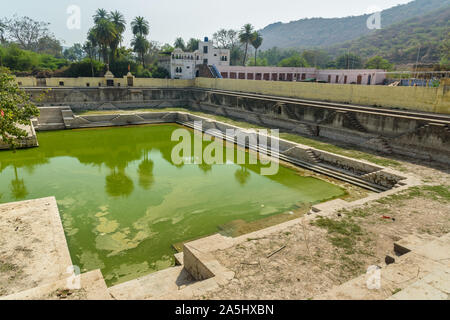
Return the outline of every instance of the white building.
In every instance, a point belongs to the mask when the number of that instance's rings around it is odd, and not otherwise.
[[[198,76],[199,66],[204,65],[217,68],[224,66],[229,66],[230,62],[230,50],[226,49],[220,49],[214,48],[213,42],[206,38],[204,40],[199,42],[199,49],[193,52],[185,52],[178,48],[173,51],[170,57],[170,61],[161,57],[160,64],[170,72],[172,79],[193,79]]]

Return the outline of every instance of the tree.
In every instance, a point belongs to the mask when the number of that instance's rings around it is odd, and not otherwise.
[[[339,69],[358,69],[363,67],[361,66],[363,66],[361,57],[355,54],[351,53],[346,53],[339,56],[336,60],[336,67]]]
[[[178,48],[184,51],[186,50],[186,46],[184,41],[183,38],[179,37],[177,38],[176,39],[174,43],[174,47],[177,48]]]
[[[239,41],[239,32],[235,30],[231,29],[229,30],[223,29],[219,30],[213,34],[213,38],[218,48],[222,49],[226,49],[233,50],[236,46],[236,45]]]
[[[366,68],[369,69],[375,69],[392,70],[393,65],[387,60],[382,58],[381,56],[377,56],[370,58],[366,63]]]
[[[330,60],[330,58],[327,52],[323,50],[304,50],[301,55],[306,61],[310,66],[313,66],[317,68],[326,68]]]
[[[26,131],[17,127],[17,125],[29,125],[31,118],[39,116],[39,110],[31,101],[29,95],[24,91],[20,89],[16,83],[14,78],[11,74],[8,69],[0,67],[0,99],[1,103],[0,110],[0,138],[5,143],[13,148],[18,147],[18,141],[28,136]]]
[[[58,58],[62,58],[62,54],[63,48],[60,41],[50,36],[47,36],[40,38],[37,43],[37,46],[35,52],[42,54],[48,54],[54,56]]]
[[[112,41],[111,46],[111,56],[113,62],[117,56],[118,58],[117,50],[118,48],[121,44],[123,40],[123,33],[125,32],[126,28],[126,21],[123,15],[118,11],[113,11],[115,12],[110,12],[109,16],[109,20],[111,21],[115,28],[116,32],[116,38]]]
[[[132,21],[131,25],[133,34],[136,36],[136,35],[147,36],[149,33],[149,23],[144,17],[138,16]]]
[[[165,45],[161,46],[160,51],[163,52],[170,52],[170,53],[174,51],[174,47],[169,44],[163,44]]]
[[[298,53],[297,53],[292,56],[288,58],[283,59],[278,65],[280,67],[307,67],[309,66],[305,59]]]
[[[108,48],[117,38],[117,32],[113,23],[106,18],[102,18],[97,20],[96,24],[91,31],[97,42],[100,46],[103,57],[103,61],[109,64]]]
[[[145,55],[149,48],[150,44],[147,39],[143,36],[139,34],[135,36],[131,43],[131,45],[136,53],[138,53],[141,63],[142,61],[142,65],[145,69],[145,58],[144,60]]]
[[[133,49],[139,56],[143,66],[145,69],[145,55],[149,49],[150,44],[146,37],[149,33],[149,29],[150,29],[148,21],[143,17],[138,16],[131,22],[132,31],[134,35],[134,39],[132,40],[131,45]]]
[[[245,47],[243,63],[244,67],[245,66],[248,52],[248,48],[249,42],[250,44],[253,39],[254,35],[254,29],[252,25],[251,24],[247,24],[242,27],[239,36],[240,41]]]
[[[75,43],[73,46],[65,50],[64,50],[63,54],[64,58],[68,60],[73,62],[77,61],[81,61],[84,57],[84,52],[83,48],[80,43]]]
[[[4,21],[0,20],[0,42],[1,44],[6,43],[6,25],[2,22]]]
[[[443,41],[442,42],[440,46],[441,55],[440,58],[440,66],[444,69],[450,69],[450,38],[448,37],[447,38],[447,39]],[[450,36],[450,33],[447,35]]]
[[[107,19],[108,17],[108,12],[104,9],[97,9],[97,10],[94,16],[93,15],[94,23],[97,24],[100,20],[104,19]]]
[[[96,55],[96,47],[91,40],[87,40],[83,46],[83,49],[89,59],[91,68],[91,76],[94,77],[95,75],[94,71],[93,60]]]
[[[14,16],[12,19],[6,19],[2,21],[2,37],[6,38],[6,34],[10,41],[18,44],[22,49],[37,52],[39,46],[39,42],[43,39],[52,39],[53,41],[57,41],[53,35],[49,31],[48,27],[50,23],[37,21],[25,16],[21,17]]]
[[[259,48],[262,44],[263,40],[262,36],[257,32],[255,31],[253,35],[253,37],[251,43],[252,45],[255,49],[255,67],[257,64],[257,52]]]
[[[193,52],[199,49],[199,44],[200,40],[199,39],[191,38],[188,42],[186,46],[186,50],[189,52]]]

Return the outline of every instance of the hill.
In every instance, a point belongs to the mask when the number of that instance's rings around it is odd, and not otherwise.
[[[368,29],[366,23],[370,15],[366,15],[327,19],[325,18],[318,18],[304,19],[287,23],[283,23],[279,22],[268,26],[259,31],[264,38],[262,49],[265,50],[273,47],[286,48],[297,48],[328,47],[333,45],[360,38],[362,36],[370,34],[376,31]],[[406,4],[396,6],[381,12],[381,19],[382,27],[385,28],[402,21],[417,17],[450,5],[450,0],[416,0]]]
[[[390,26],[384,29],[377,30],[369,35],[338,45],[333,46],[327,50],[331,55],[335,56],[343,52],[350,52],[366,58],[379,55],[397,64],[415,63],[418,57],[420,63],[435,63],[439,62],[447,49],[443,46],[450,41],[450,5],[445,8],[442,8],[422,16],[413,18]]]

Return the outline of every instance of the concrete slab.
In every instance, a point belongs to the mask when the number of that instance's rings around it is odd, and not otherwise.
[[[122,300],[134,300],[157,299],[165,295],[171,295],[187,285],[194,283],[194,281],[188,272],[184,268],[183,266],[177,266],[160,271],[143,277],[110,287],[108,290],[113,299]]]
[[[72,265],[72,263],[67,244],[56,201],[54,197],[4,204],[0,205],[0,262],[8,266],[9,271],[0,273],[0,295],[8,295],[57,281],[70,276],[68,270]]]
[[[107,287],[102,274],[100,270],[95,270],[69,279],[65,279],[41,286],[15,294],[0,299],[1,300],[111,300]],[[70,285],[79,280],[80,288],[75,289]]]
[[[17,125],[17,127],[21,129],[26,131],[27,135],[27,137],[19,141],[19,144],[18,148],[25,148],[36,147],[38,146],[38,142],[37,137],[32,123],[30,120],[30,125]],[[0,150],[6,150],[10,149],[10,146],[6,144],[0,139]]]

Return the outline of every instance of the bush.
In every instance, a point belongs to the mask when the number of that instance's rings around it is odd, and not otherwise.
[[[68,65],[68,61],[64,59],[58,58],[48,54],[40,54],[30,51],[20,49],[16,44],[9,44],[6,46],[0,46],[0,65],[8,68],[15,73],[20,72],[30,72],[36,70],[56,70],[63,67]]]
[[[115,77],[122,77],[128,74],[128,66],[130,66],[130,72],[135,74],[138,70],[138,65],[135,61],[129,60],[125,58],[120,58],[110,64],[110,69],[112,73],[113,73]]]
[[[98,61],[87,58],[81,61],[73,63],[68,66],[68,68],[58,71],[60,72],[55,72],[54,76],[69,77],[100,77],[104,75],[106,69],[104,64]]]

